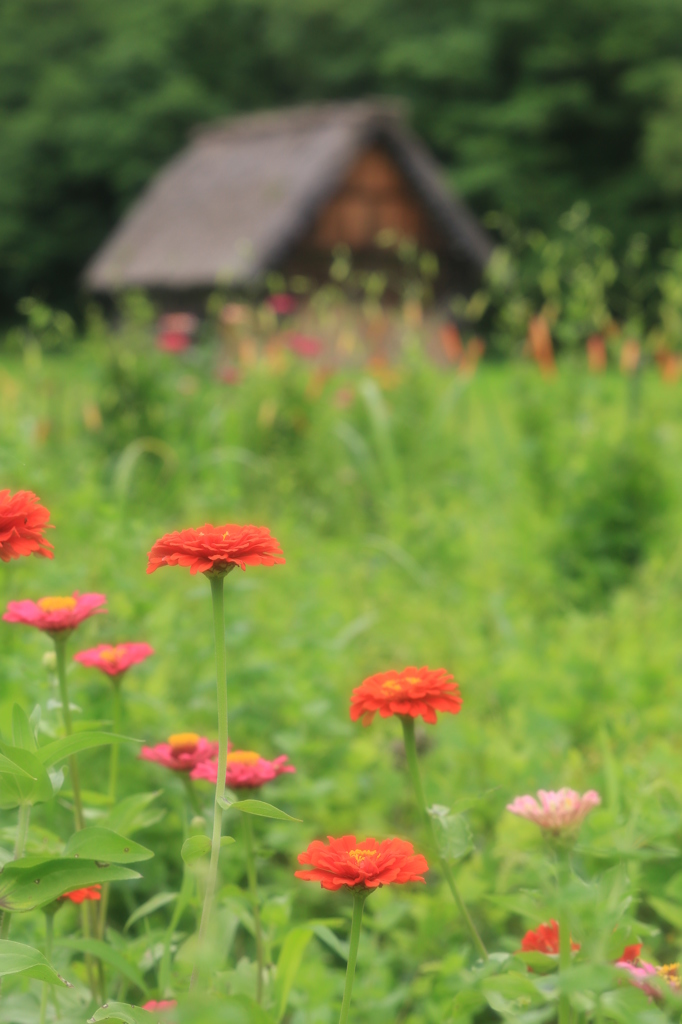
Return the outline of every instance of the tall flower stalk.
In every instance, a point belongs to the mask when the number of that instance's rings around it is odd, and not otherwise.
[[[430,843],[437,856],[441,870],[468,930],[473,943],[478,952],[484,959],[488,958],[487,950],[460,893],[450,866],[444,856],[440,854],[432,819],[429,814],[422,783],[415,740],[414,718],[407,715],[401,715],[407,764],[417,804],[423,817]]]
[[[53,634],[55,648],[57,673],[62,707],[62,715],[66,736],[71,735],[73,731],[70,708],[66,670],[66,646],[67,636],[61,632]],[[73,793],[75,826],[77,831],[83,830],[84,823],[79,774],[76,755],[72,754],[69,758],[69,767]]]
[[[338,1024],[346,1024],[349,1016],[361,930],[362,921],[365,902],[370,890],[360,890],[353,893],[353,909],[347,966],[344,988],[344,992],[340,1016]]]
[[[243,814],[242,818],[246,863],[247,877],[252,906],[257,954],[257,972],[256,999],[258,1003],[262,1002],[264,974],[264,945],[260,913],[254,843],[253,828],[250,814]]]

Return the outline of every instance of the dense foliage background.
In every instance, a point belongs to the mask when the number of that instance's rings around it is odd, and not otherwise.
[[[86,259],[145,181],[182,143],[194,122],[264,106],[383,93],[406,97],[414,124],[448,168],[453,182],[480,213],[500,208],[523,224],[553,231],[558,216],[577,200],[585,200],[622,246],[634,231],[645,231],[660,246],[678,219],[682,179],[682,0],[467,0],[452,4],[429,0],[418,5],[406,0],[119,0],[5,0],[0,7],[0,309],[7,316],[20,296],[33,292],[62,303],[73,299],[75,281]]]

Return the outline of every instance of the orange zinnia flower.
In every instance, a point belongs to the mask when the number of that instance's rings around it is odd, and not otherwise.
[[[377,710],[383,718],[393,715],[422,716],[427,723],[435,724],[437,720],[436,711],[458,714],[462,703],[457,683],[445,669],[407,667],[400,672],[392,670],[371,676],[352,692],[350,714],[353,721],[361,717],[365,726],[370,725]]]
[[[9,490],[1,490],[0,495],[0,560],[7,562],[12,559],[35,554],[52,558],[52,545],[43,538],[43,529],[54,528],[48,524],[50,512],[39,503],[39,499],[32,491],[18,491],[12,496]]]
[[[558,954],[560,947],[558,923],[552,918],[548,924],[542,923],[536,930],[529,930],[522,939],[521,946],[521,952],[536,951],[551,955]],[[578,951],[581,945],[571,940],[571,951]]]
[[[378,844],[372,837],[358,843],[354,834],[336,839],[329,837],[329,844],[316,840],[311,842],[307,850],[298,856],[298,863],[312,865],[312,870],[295,871],[295,876],[304,880],[320,881],[322,888],[335,891],[343,887],[365,889],[374,889],[391,883],[424,882],[422,874],[428,870],[428,863],[422,854],[415,854],[412,844],[400,839],[388,839]]]
[[[78,889],[62,895],[59,899],[64,900],[69,900],[76,904],[80,904],[87,900],[98,901],[101,899],[101,884],[95,884],[95,885]]]
[[[266,527],[230,524],[214,527],[208,523],[197,529],[187,529],[166,534],[154,543],[148,557],[147,573],[152,573],[161,566],[178,565],[189,567],[191,574],[214,571],[225,574],[239,565],[244,570],[246,566],[284,564],[279,544]]]

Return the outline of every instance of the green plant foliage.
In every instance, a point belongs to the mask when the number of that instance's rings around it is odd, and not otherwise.
[[[105,865],[95,861],[79,860],[68,857],[42,860],[38,857],[27,857],[5,865],[0,880],[0,906],[11,912],[25,912],[47,905],[62,895],[79,888],[116,880],[140,878],[137,873],[124,867]]]
[[[5,977],[9,975],[18,975],[39,980],[49,984],[64,985],[68,984],[54,969],[48,962],[42,953],[24,944],[2,939],[0,943],[0,977]]]

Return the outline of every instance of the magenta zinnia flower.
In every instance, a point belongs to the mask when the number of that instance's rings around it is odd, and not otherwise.
[[[44,597],[35,602],[30,600],[10,601],[2,618],[7,622],[24,624],[36,627],[50,634],[61,633],[72,630],[87,618],[94,614],[98,614],[107,611],[100,606],[106,603],[106,596],[96,593],[79,594],[76,590],[71,596]]]
[[[535,823],[543,828],[556,834],[577,828],[590,811],[601,803],[601,798],[596,791],[590,790],[582,795],[570,788],[562,788],[558,792],[539,790],[537,794],[538,800],[529,795],[520,796],[507,806],[508,811]]]
[[[195,733],[183,733],[170,736],[167,743],[160,743],[153,747],[142,747],[139,758],[155,762],[175,771],[184,772],[190,772],[201,763],[217,756],[218,752],[218,743],[213,742]]]
[[[98,668],[107,675],[114,677],[121,675],[133,665],[142,662],[148,657],[154,654],[154,650],[148,643],[124,643],[115,646],[104,644],[74,654],[74,660],[86,666]]]
[[[295,772],[295,768],[291,765],[286,765],[287,755],[281,755],[271,761],[262,758],[260,754],[254,751],[235,750],[227,754],[226,786],[234,789],[245,788],[257,788],[281,774]],[[215,784],[217,780],[218,767],[216,761],[204,761],[191,772],[191,779],[202,779]]]

